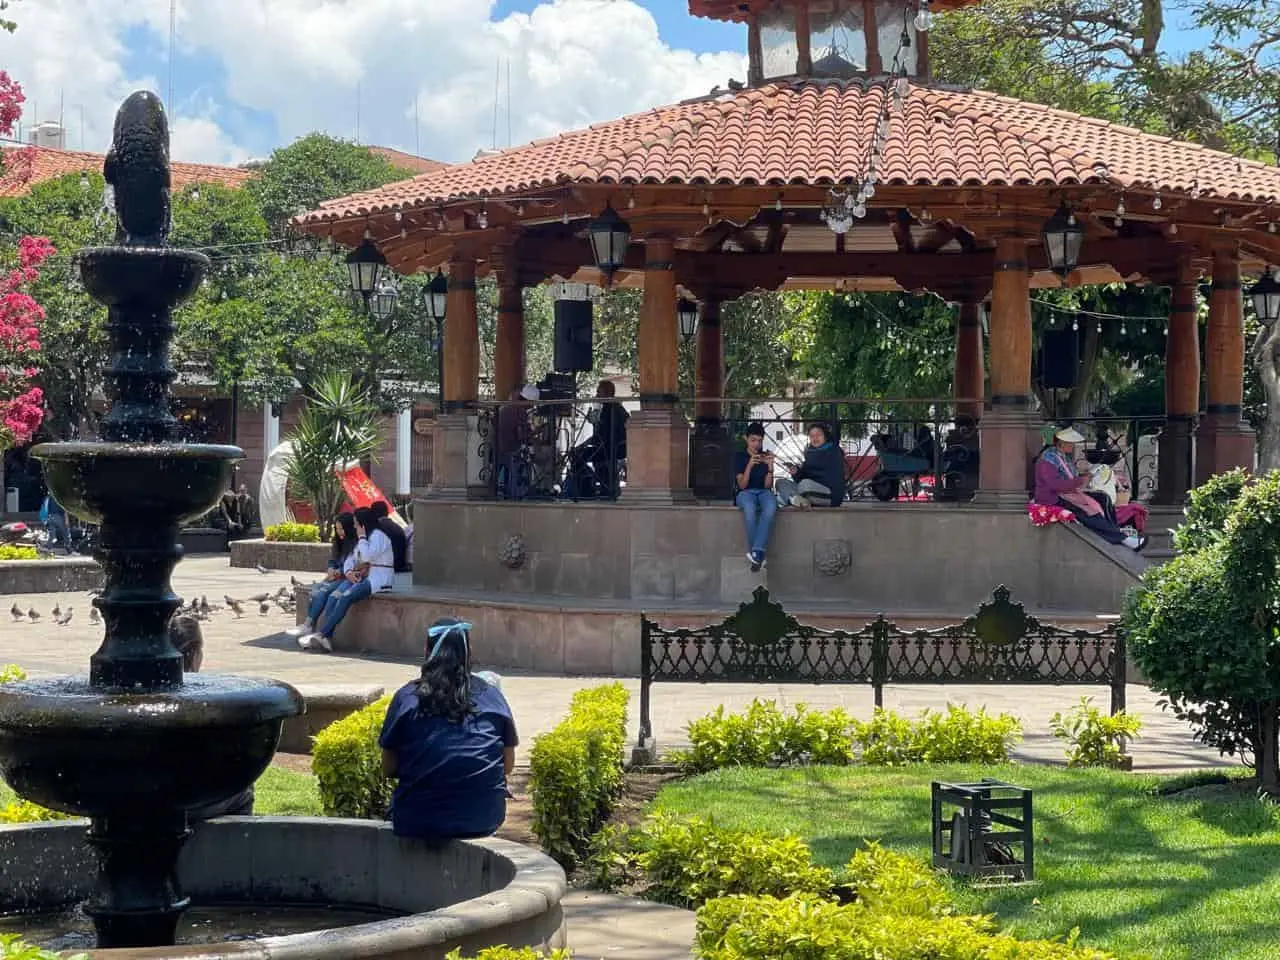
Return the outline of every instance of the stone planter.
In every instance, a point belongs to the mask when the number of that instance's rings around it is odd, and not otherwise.
[[[56,557],[34,560],[10,560],[0,561],[0,597],[34,593],[81,592],[100,589],[103,582],[103,572],[97,561],[90,557]]]
[[[300,543],[267,541],[263,539],[234,540],[230,545],[231,567],[253,568],[259,565],[275,570],[314,572],[326,572],[332,545],[325,543]]]

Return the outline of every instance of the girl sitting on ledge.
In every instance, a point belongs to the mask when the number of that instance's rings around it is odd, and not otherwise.
[[[379,740],[386,776],[397,778],[390,815],[395,835],[441,842],[454,838],[491,836],[505,821],[508,778],[512,770],[518,738],[511,710],[492,675],[473,675],[470,671],[470,624],[445,616],[428,630],[426,658],[419,677],[398,690],[390,703]]]

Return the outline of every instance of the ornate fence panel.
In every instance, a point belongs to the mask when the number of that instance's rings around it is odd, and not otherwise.
[[[875,705],[883,706],[883,687],[888,684],[1094,684],[1110,686],[1112,714],[1125,708],[1126,657],[1123,633],[1115,623],[1098,630],[1063,628],[1030,616],[1001,584],[973,615],[960,623],[936,628],[902,628],[881,615],[857,630],[826,630],[799,622],[770,597],[766,588],[757,586],[751,601],[720,623],[697,628],[665,628],[641,615],[642,655],[640,745],[651,739],[651,690],[653,683],[864,683],[873,686]]]

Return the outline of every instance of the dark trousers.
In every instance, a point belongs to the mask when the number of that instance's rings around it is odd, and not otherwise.
[[[1077,521],[1109,543],[1120,544],[1126,536],[1115,523],[1104,514],[1089,516],[1083,510],[1066,501],[1060,500],[1060,504],[1070,509],[1076,517]]]

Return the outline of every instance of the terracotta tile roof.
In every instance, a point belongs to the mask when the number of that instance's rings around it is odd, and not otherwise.
[[[103,154],[36,147],[29,177],[13,169],[0,178],[0,196],[21,196],[28,192],[33,184],[82,171],[101,171],[104,159]],[[177,162],[172,162],[171,169],[173,188],[179,189],[191,183],[213,183],[232,188],[239,187],[255,175],[254,171],[236,167]]]
[[[367,149],[372,153],[383,157],[395,166],[405,170],[411,171],[416,174],[434,172],[448,165],[442,162],[422,157],[392,148],[376,146],[371,146]]]
[[[809,81],[779,83],[659,108],[479,158],[367,192],[329,201],[300,220],[317,222],[461,199],[528,193],[570,183],[819,184],[855,181],[865,173],[868,147],[886,96],[885,86],[865,81]],[[984,92],[913,83],[903,112],[893,118],[881,166],[880,182],[929,186],[1067,185],[1094,182],[1116,187],[1249,200],[1276,201],[1280,196],[1280,168],[1083,116]]]

